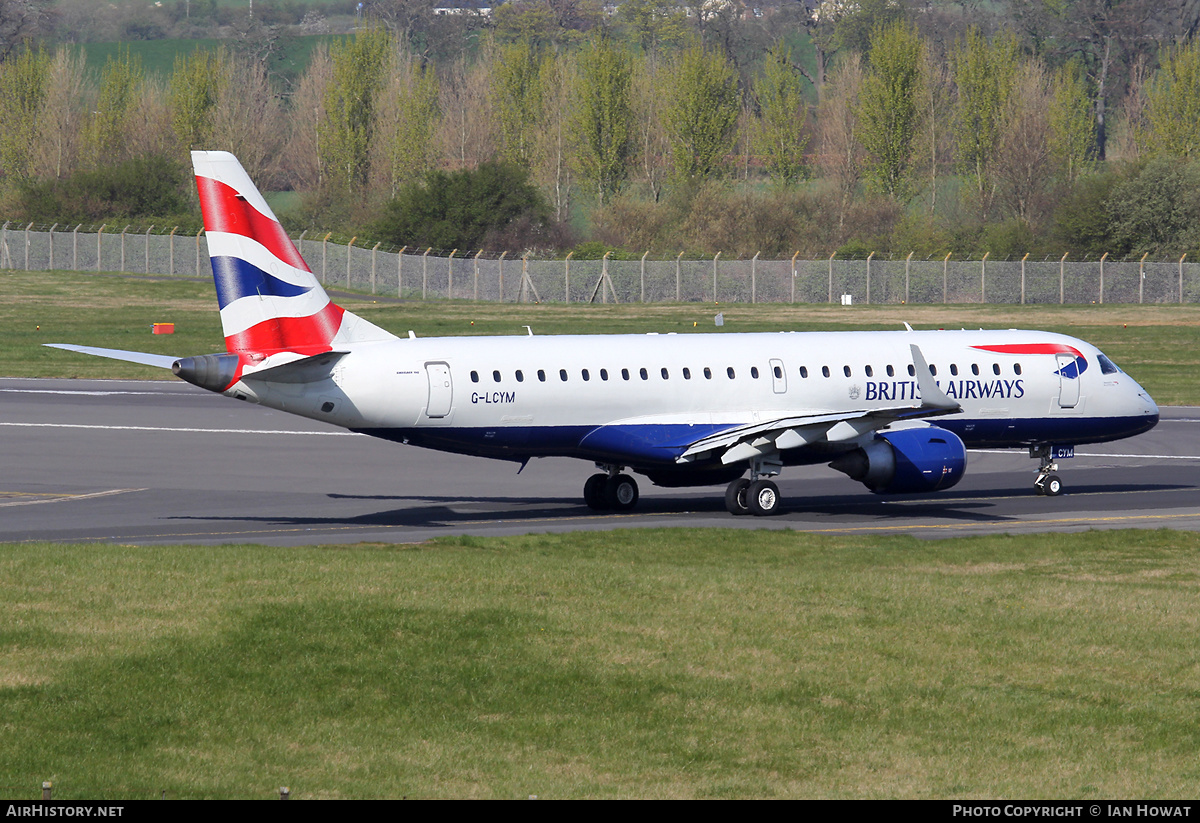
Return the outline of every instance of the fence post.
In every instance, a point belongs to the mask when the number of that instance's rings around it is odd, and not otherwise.
[[[121,260],[120,271],[124,273],[126,269],[125,240],[127,231],[130,227],[128,224],[122,231],[120,236],[121,238],[120,246],[121,250]]]
[[[474,277],[473,298],[477,302],[479,298],[478,290],[479,274],[479,269],[478,262],[483,250],[481,248],[474,257],[473,262]]]
[[[427,247],[426,251],[422,256],[422,301],[427,300],[427,258],[432,249],[431,247]]]
[[[681,251],[677,257],[676,262],[676,302],[681,302],[681,271],[680,267],[681,259],[684,253]]]
[[[714,304],[718,303],[717,285],[718,269],[718,260],[721,253],[719,250],[715,255],[713,261],[713,292]]]
[[[1146,252],[1141,259],[1139,266],[1139,304],[1143,304],[1144,284],[1144,263],[1149,252]]]
[[[503,251],[499,259],[499,266],[498,281],[499,291],[498,302],[504,302],[503,292],[504,282],[504,259],[507,254],[507,251]]]
[[[1060,260],[1060,305],[1064,304],[1064,297],[1065,293],[1064,289],[1065,271],[1065,261],[1069,253],[1065,253]]]
[[[25,238],[25,271],[30,271],[30,238],[29,233],[33,224],[31,221],[26,227],[24,232]]]
[[[566,255],[564,259],[564,302],[569,304],[570,300],[569,271],[570,260],[573,254],[573,250]]]
[[[352,247],[358,237],[353,236],[347,245],[346,250],[347,259],[346,262],[346,286],[349,290],[351,283],[351,269]]]
[[[149,240],[150,234],[154,226],[152,223],[145,234],[145,258],[144,273],[149,275]]]
[[[377,279],[376,275],[377,257],[377,251],[382,241],[378,241],[372,249],[371,254],[371,291],[372,295],[376,295],[376,285]]]
[[[78,244],[78,231],[81,225],[82,224],[78,224],[73,231],[73,256],[72,271],[78,271],[78,256],[77,252]]]
[[[197,232],[196,239],[195,268],[195,276],[200,277],[200,238],[204,230],[202,228]]]
[[[101,261],[102,245],[101,240],[103,231],[107,224],[102,224],[102,225],[97,233],[97,262],[96,271],[101,271]]]
[[[830,255],[828,267],[828,301],[831,305],[833,301],[833,261],[836,254],[836,251]]]
[[[990,253],[990,250],[983,255],[981,262],[981,303],[986,303],[986,260]]]
[[[645,287],[645,260],[649,253],[648,249],[643,255],[641,259],[640,270],[640,302],[644,304],[646,302]]]
[[[452,299],[453,295],[453,259],[458,250],[454,248],[450,253],[448,261],[448,282],[446,299]]]
[[[943,264],[943,305],[947,304],[948,292],[948,261],[952,253],[953,252],[949,252],[944,259]]]
[[[298,252],[301,258],[304,259],[303,246],[304,237],[307,232],[307,229],[302,231],[298,238],[297,242]]]
[[[868,256],[866,263],[866,293],[865,304],[870,306],[871,300],[871,261],[875,253],[873,250]]]
[[[321,280],[322,284],[326,284],[327,264],[327,247],[328,241],[332,233],[328,232],[322,241],[322,267]]]
[[[910,295],[910,266],[911,258],[914,252],[910,252],[906,258],[905,265],[905,295],[904,302],[906,305],[909,301]]]
[[[760,253],[761,252],[756,252],[751,261],[751,283],[752,287],[751,300],[752,304],[756,303],[756,266]]]
[[[1179,261],[1179,266],[1178,270],[1179,274],[1178,279],[1178,301],[1181,305],[1183,302],[1183,268],[1184,260],[1187,256],[1185,252]]]
[[[1021,298],[1020,301],[1023,306],[1026,302],[1026,261],[1030,253],[1026,253],[1021,260],[1020,279]]]
[[[1099,276],[1099,303],[1103,306],[1104,298],[1104,264],[1109,252],[1105,252],[1100,259],[1099,264],[1100,271]]]
[[[398,298],[402,298],[402,262],[404,253],[407,248],[407,245],[402,246],[397,255],[397,275],[398,281],[397,294]]]
[[[174,274],[174,236],[178,228],[177,225],[171,229],[169,240],[169,252],[170,258],[169,269],[169,273],[172,277]]]
[[[51,226],[49,233],[49,260],[48,269],[53,271],[54,267],[53,263],[54,243],[53,238],[54,230],[57,226],[57,222]]]
[[[798,250],[793,256],[791,263],[791,272],[792,276],[791,280],[790,301],[791,303],[795,304],[795,289],[797,273],[796,270],[796,260],[800,252]]]

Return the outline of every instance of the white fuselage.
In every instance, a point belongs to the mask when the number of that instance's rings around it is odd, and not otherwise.
[[[1044,331],[971,331],[821,332],[416,338],[350,345],[330,378],[317,383],[238,382],[225,393],[374,435],[449,451],[520,460],[533,456],[563,455],[638,467],[673,464],[689,443],[724,429],[788,417],[921,404],[910,345],[919,346],[940,388],[962,408],[931,422],[956,433],[968,447],[1100,442],[1148,431],[1158,420],[1158,407],[1142,388],[1085,341]],[[828,457],[795,457],[791,462],[811,462]]]

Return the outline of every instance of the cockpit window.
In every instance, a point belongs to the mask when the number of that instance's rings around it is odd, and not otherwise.
[[[1115,374],[1120,372],[1120,370],[1108,357],[1103,354],[1098,354],[1097,358],[1102,374]]]

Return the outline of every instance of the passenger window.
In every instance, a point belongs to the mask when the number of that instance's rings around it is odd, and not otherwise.
[[[479,377],[478,372],[474,370],[470,372],[471,381],[474,383],[479,383]]]
[[[608,381],[608,374],[607,370],[602,368],[600,371],[600,376],[602,381]]]
[[[980,374],[980,370],[978,364],[972,364],[972,373],[976,376]]]
[[[730,380],[735,379],[735,371],[733,367],[727,367],[727,375]]]
[[[661,375],[662,379],[667,380],[669,379],[669,374],[667,368],[663,367],[661,370]]]
[[[643,367],[639,371],[639,375],[642,380],[648,380],[648,373],[647,369]]]
[[[907,371],[909,376],[915,376],[915,366],[910,363],[907,367]]]
[[[869,378],[873,376],[873,366],[867,365],[864,370],[865,372],[865,376]]]
[[[822,372],[823,376],[827,378],[830,377],[830,370],[828,366],[822,366]]]
[[[568,379],[567,371],[564,369],[560,369],[560,380],[565,383]]]
[[[952,376],[958,376],[958,369],[956,364],[951,364],[950,368],[950,372]]]
[[[627,368],[622,368],[621,372],[623,380],[630,381],[630,374]]]
[[[523,382],[523,373],[520,369],[515,372],[515,375],[517,382]]]
[[[703,371],[704,377],[707,379],[712,379],[712,374],[710,367],[705,367]]]
[[[799,369],[800,376],[803,378],[808,378],[808,371],[806,366],[801,366]]]
[[[590,375],[588,369],[582,369],[582,379],[586,382],[590,380]]]
[[[494,382],[498,383],[501,382],[501,376],[499,370],[493,370],[493,376]]]
[[[886,368],[886,372],[889,377],[894,377],[895,371],[893,365],[889,364]]]
[[[751,369],[751,376],[754,380],[759,378],[759,372],[757,368],[752,366]]]
[[[544,370],[539,369],[537,372],[538,379],[541,383],[546,381],[546,374]]]
[[[844,375],[847,377],[851,377],[851,368],[847,365],[846,364],[843,368]]]
[[[781,379],[783,375],[781,366],[777,365],[773,367],[773,374],[776,379]]]
[[[690,368],[684,367],[682,371],[683,378],[686,380],[690,380],[691,378]]]
[[[936,376],[938,372],[937,371],[937,367],[933,364],[929,364],[929,368],[931,375]]]
[[[996,375],[1000,375],[1001,371],[1000,367],[998,363],[994,363],[993,366],[993,373]]]
[[[1021,364],[1017,363],[1014,366],[1014,374],[1018,375],[1018,376],[1022,374]]]

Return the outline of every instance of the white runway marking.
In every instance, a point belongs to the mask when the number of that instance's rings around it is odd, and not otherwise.
[[[253,434],[356,437],[363,436],[353,432],[345,431],[324,432],[320,431],[230,429],[177,427],[126,426],[17,422],[0,422],[0,427],[55,428],[120,431],[137,431],[183,433]]]

